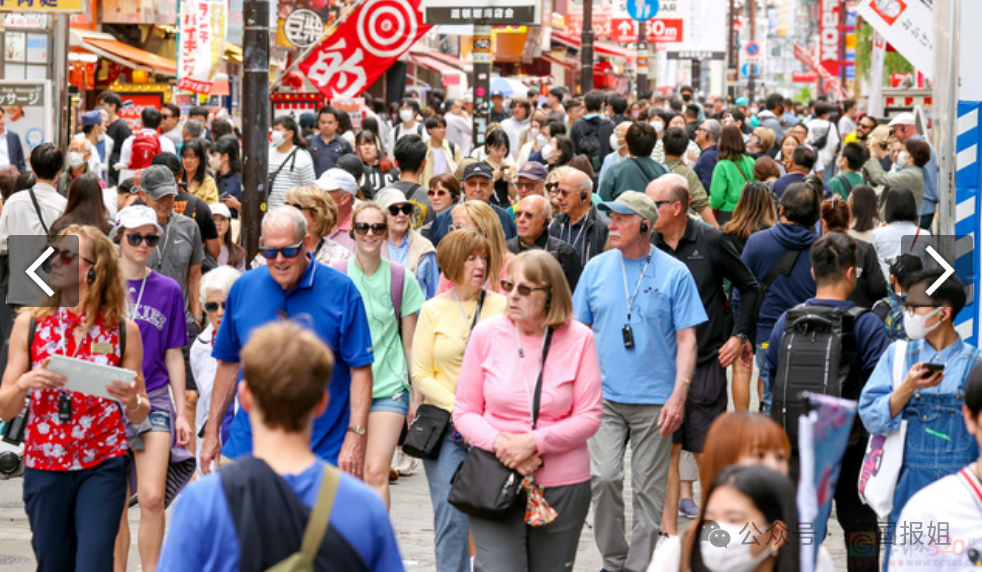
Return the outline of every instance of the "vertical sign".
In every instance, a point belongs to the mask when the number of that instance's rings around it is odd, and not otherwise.
[[[886,44],[885,38],[878,32],[874,31],[872,51],[872,60],[870,76],[870,82],[868,110],[869,115],[876,117],[882,116],[883,110],[882,87],[883,89],[883,72],[885,60]]]
[[[839,36],[840,32],[839,25],[840,16],[839,12],[840,4],[839,0],[821,0],[820,31],[820,65],[833,76],[838,77],[840,73],[839,67],[840,63],[839,51],[840,47]]]
[[[489,118],[490,100],[489,96],[491,64],[491,25],[475,25],[474,30],[472,55],[473,63],[474,106],[473,121],[473,137],[475,148],[484,145],[486,130]]]
[[[210,95],[213,78],[223,60],[227,23],[227,0],[183,0],[181,4],[180,25],[180,41],[178,75],[178,88],[188,91]]]

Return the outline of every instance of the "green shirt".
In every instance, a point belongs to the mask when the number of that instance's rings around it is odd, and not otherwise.
[[[362,296],[370,329],[375,358],[372,368],[373,378],[373,399],[390,397],[409,388],[409,370],[393,306],[391,292],[391,273],[389,261],[383,259],[378,269],[372,277],[365,276],[352,259],[348,266],[348,275],[352,280]],[[425,298],[412,272],[406,271],[403,290],[402,311],[401,318],[414,314],[420,310]]]
[[[733,160],[720,158],[713,172],[710,191],[710,207],[723,212],[732,212],[736,207],[745,185],[749,180],[753,180],[754,158],[744,154],[739,161],[739,168]]]
[[[667,168],[663,165],[654,161],[649,157],[641,157],[637,158],[629,157],[617,163],[608,170],[600,187],[598,194],[603,201],[613,201],[622,193],[628,190],[633,190],[643,193],[648,183],[667,173]]]
[[[849,194],[845,186],[839,176],[837,176],[828,181],[828,186],[833,194],[837,194],[841,199],[846,200]],[[858,185],[866,184],[865,180],[859,172],[848,172],[841,175],[851,183],[850,190]]]

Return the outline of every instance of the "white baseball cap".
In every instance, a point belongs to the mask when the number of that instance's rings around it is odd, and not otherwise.
[[[898,125],[915,125],[915,118],[913,113],[909,112],[902,112],[890,120],[887,126],[892,127]]]
[[[326,171],[315,181],[315,185],[326,191],[330,191],[339,190],[347,192],[352,195],[357,195],[358,189],[358,183],[350,173],[338,168],[333,168]]]
[[[217,203],[213,203],[209,205],[212,215],[216,215],[223,216],[226,218],[231,218],[231,210],[224,204],[219,202]]]
[[[117,213],[115,224],[109,235],[110,239],[114,238],[118,231],[122,229],[134,229],[149,225],[153,225],[158,236],[163,233],[162,227],[157,223],[157,215],[155,211],[149,207],[144,205],[132,205],[123,209]]]
[[[373,199],[379,204],[383,210],[387,210],[389,206],[410,203],[403,192],[400,189],[389,187],[380,191]]]

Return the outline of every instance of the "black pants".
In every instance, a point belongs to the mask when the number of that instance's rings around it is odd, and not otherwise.
[[[32,545],[37,559],[39,572],[113,572],[114,546],[124,508],[127,500],[127,457],[122,456],[107,460],[91,468],[78,471],[50,471],[26,469],[24,478],[23,497],[32,532]]]
[[[874,511],[860,500],[858,492],[858,481],[865,454],[866,440],[860,439],[859,443],[847,447],[841,463],[841,470],[834,497],[837,519],[843,529],[847,554],[847,568],[849,572],[879,571],[878,558],[881,540],[877,517]]]

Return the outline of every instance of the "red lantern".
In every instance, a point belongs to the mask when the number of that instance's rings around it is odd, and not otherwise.
[[[304,83],[304,76],[302,72],[295,70],[285,76],[282,83],[285,87],[298,92],[303,91]]]

